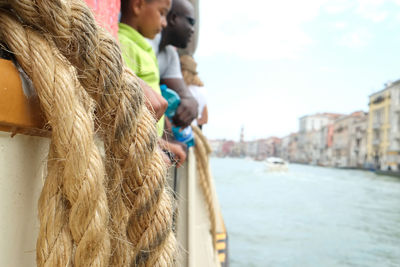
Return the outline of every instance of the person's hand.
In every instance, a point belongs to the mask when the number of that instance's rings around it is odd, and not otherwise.
[[[182,166],[185,161],[187,157],[186,149],[186,145],[182,143],[174,143],[168,142],[168,150],[174,154],[174,160],[178,168]]]
[[[182,98],[181,97],[181,102],[177,110],[175,115],[172,120],[175,126],[186,128],[188,126],[192,123],[192,121],[196,119],[198,115],[198,104],[194,97],[186,97]]]
[[[162,152],[160,152],[162,156],[164,162],[167,166],[168,169],[171,165],[172,167],[172,163],[170,158],[169,155],[162,150],[159,150]]]
[[[172,130],[172,124],[168,117],[166,115],[165,117],[164,130],[162,138],[165,140],[169,140],[174,139],[173,133]]]
[[[167,87],[175,91],[179,95],[181,102],[177,109],[176,114],[173,118],[172,121],[174,124],[176,126],[185,128],[191,124],[193,120],[197,119],[198,113],[198,104],[196,100],[190,92],[183,80],[184,79],[178,78],[169,78],[167,79],[162,79],[160,83],[167,85]]]
[[[161,148],[168,151],[173,154],[173,156],[172,163],[176,163],[178,167],[183,166],[182,165],[185,161],[187,157],[187,152],[186,154],[187,149],[186,145],[182,143],[174,141],[174,142],[167,141],[162,139],[159,139],[159,143]],[[169,159],[168,160],[164,159],[164,160],[169,166],[171,165],[171,161],[168,156],[165,157]]]
[[[138,79],[140,84],[143,89],[145,97],[145,102],[146,106],[151,112],[157,121],[162,117],[166,110],[168,106],[168,102],[159,94],[158,94],[148,85],[142,80]]]

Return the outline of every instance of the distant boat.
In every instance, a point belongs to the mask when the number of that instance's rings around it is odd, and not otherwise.
[[[288,171],[288,162],[280,158],[276,157],[270,157],[265,160],[267,168],[267,171],[282,172]]]

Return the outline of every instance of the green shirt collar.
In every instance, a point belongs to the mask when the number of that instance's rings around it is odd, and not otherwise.
[[[134,42],[144,50],[146,51],[150,51],[152,50],[152,46],[150,44],[140,33],[130,26],[126,24],[122,23],[119,23],[119,32],[130,39]]]

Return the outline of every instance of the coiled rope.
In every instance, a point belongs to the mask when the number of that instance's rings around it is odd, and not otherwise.
[[[209,212],[210,228],[214,250],[216,247],[216,213],[214,205],[211,176],[209,166],[209,156],[212,151],[206,138],[198,127],[192,126],[194,132],[195,138],[195,145],[194,149],[196,157],[197,172],[199,178],[199,182],[205,198],[208,211]]]
[[[50,258],[56,262],[67,260],[68,255],[63,255],[63,246],[56,247],[59,232],[67,230],[63,224],[67,223],[76,249],[73,261],[76,266],[106,266],[109,260],[102,254],[109,255],[109,237],[107,229],[108,217],[107,199],[104,186],[104,167],[98,150],[93,141],[93,120],[80,99],[79,94],[86,93],[80,87],[72,70],[49,44],[36,34],[28,29],[25,31],[17,21],[5,13],[0,13],[1,39],[6,41],[9,46],[15,53],[17,59],[31,78],[36,88],[44,112],[52,128],[51,152],[49,172],[40,200],[39,213],[41,224],[41,230],[38,242],[43,250],[39,250],[38,265],[48,265]],[[44,231],[52,231],[49,240]],[[86,255],[89,250],[94,252],[90,255]],[[55,213],[55,218],[48,215]],[[67,238],[65,234],[62,238]],[[56,258],[62,256],[60,260]]]
[[[176,241],[172,231],[172,198],[166,188],[166,170],[158,147],[154,119],[144,105],[143,95],[136,78],[123,64],[119,47],[113,38],[97,25],[89,8],[80,0],[64,1],[60,0],[46,1],[24,0],[20,1],[0,0],[0,7],[4,10],[1,14],[1,36],[33,81],[41,101],[42,106],[53,131],[46,182],[40,199],[39,210],[41,225],[37,246],[38,266],[107,266],[109,261],[111,266],[173,266],[176,252]],[[93,140],[93,118],[88,102],[91,98],[96,102],[96,121],[104,136],[108,185],[104,187],[104,176],[102,162]],[[71,99],[55,95],[55,90],[65,92],[63,86],[70,88]],[[88,234],[90,222],[98,223],[94,229],[102,235]],[[75,126],[81,118],[88,119],[88,126]],[[42,79],[52,81],[51,88]],[[60,79],[71,76],[60,85]],[[89,185],[89,177],[93,177],[94,183]],[[44,61],[51,56],[55,62]],[[97,166],[96,170],[91,171],[90,166]],[[79,214],[82,220],[75,219]],[[77,109],[80,104],[84,109]],[[55,213],[57,217],[48,216]],[[8,12],[11,6],[13,13]]]

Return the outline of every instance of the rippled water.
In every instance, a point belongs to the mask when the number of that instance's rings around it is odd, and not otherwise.
[[[342,266],[379,267],[400,266],[400,178],[380,176],[370,172],[334,169],[300,165],[290,165],[288,173],[267,173],[263,163],[240,159],[226,159],[212,158],[211,165],[225,222],[229,232],[230,258],[231,267],[240,266],[315,266],[319,267]]]

